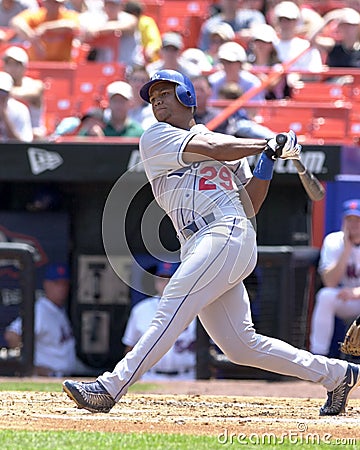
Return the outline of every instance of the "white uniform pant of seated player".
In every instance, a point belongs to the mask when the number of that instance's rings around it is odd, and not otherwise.
[[[312,324],[310,338],[310,349],[314,354],[327,355],[329,352],[331,343],[334,332],[335,322],[335,317],[346,320],[353,321],[360,313],[360,304],[359,300],[343,300],[338,298],[338,294],[341,288],[334,288],[326,287],[319,290],[317,294],[315,306],[312,320]]]
[[[156,363],[169,349],[174,343],[177,337],[197,315],[210,336],[231,361],[238,364],[260,368],[282,374],[320,383],[329,391],[333,390],[343,381],[348,364],[347,362],[314,355],[304,350],[299,350],[284,342],[257,334],[253,326],[248,295],[242,282],[254,269],[256,262],[256,238],[254,230],[248,219],[228,216],[219,219],[202,228],[183,244],[181,252],[182,262],[167,286],[159,303],[159,308],[148,330],[129,353],[117,364],[113,372],[106,372],[97,379],[117,402],[127,392],[128,388]]]

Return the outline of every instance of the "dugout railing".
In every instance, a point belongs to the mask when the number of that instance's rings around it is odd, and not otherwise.
[[[0,243],[0,271],[2,271],[0,290],[1,294],[0,313],[0,376],[26,376],[31,375],[33,366],[33,356],[34,340],[33,336],[34,318],[35,284],[35,251],[33,247],[27,244],[17,243]],[[22,344],[20,348],[12,349],[8,348],[7,344],[4,338],[4,332],[7,325],[19,315],[22,319]]]
[[[250,297],[254,325],[258,333],[283,340],[299,348],[306,349],[308,345],[309,317],[313,307],[316,278],[316,271],[319,255],[319,249],[311,247],[269,246],[259,246],[258,251],[258,264],[253,273],[244,281]],[[226,379],[256,379],[279,380],[285,377],[260,369],[237,365],[231,362],[227,358],[216,346],[198,321],[197,334],[197,379],[221,378]]]

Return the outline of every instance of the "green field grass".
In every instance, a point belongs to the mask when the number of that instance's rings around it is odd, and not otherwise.
[[[337,448],[347,450],[352,450],[360,448],[360,444],[347,439],[337,441],[333,439],[328,442],[319,441],[312,436],[307,439],[289,441],[289,439],[282,440],[271,434],[247,436],[198,436],[174,434],[137,433],[128,433],[57,431],[36,431],[0,430],[0,450],[7,450],[124,450],[208,450],[244,448],[261,450],[280,449],[288,450],[296,448],[303,449],[318,449],[323,450],[331,448]],[[29,381],[9,381],[0,382],[0,391],[27,391],[58,392],[62,391],[61,382]],[[154,390],[154,385],[141,383],[141,392]],[[139,387],[136,383],[131,390],[137,392]]]
[[[294,448],[305,449],[319,449],[338,448],[342,450],[353,450],[359,447],[353,444],[346,444],[345,440],[341,442],[325,442],[318,444],[314,440],[294,442],[276,440],[275,436],[251,437],[247,439],[222,441],[215,436],[196,436],[173,434],[151,434],[147,433],[133,434],[92,432],[56,431],[41,432],[19,431],[11,431],[5,430],[0,432],[0,449],[5,450],[98,450],[195,450],[210,450],[240,448],[263,450],[278,449],[290,450]]]

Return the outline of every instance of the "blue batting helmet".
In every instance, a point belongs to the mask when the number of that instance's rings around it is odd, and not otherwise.
[[[194,87],[190,79],[186,76],[181,73],[174,70],[160,70],[153,75],[150,80],[142,87],[140,91],[140,95],[146,102],[150,103],[149,98],[149,90],[152,85],[160,81],[168,81],[176,84],[176,90],[175,88],[176,95],[180,103],[187,107],[196,107],[196,97]]]

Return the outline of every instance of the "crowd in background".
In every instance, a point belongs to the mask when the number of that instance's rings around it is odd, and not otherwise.
[[[0,139],[29,142],[35,139],[55,139],[60,135],[137,137],[154,122],[151,110],[138,96],[139,85],[156,71],[164,68],[178,70],[193,79],[202,75],[208,76],[211,100],[221,99],[220,91],[224,86],[233,83],[238,85],[240,95],[261,84],[268,77],[269,70],[276,71],[285,63],[292,72],[280,77],[254,96],[253,100],[289,98],[293,88],[315,77],[327,65],[331,67],[360,67],[360,42],[359,37],[360,15],[360,0],[325,1],[229,0],[210,1],[198,32],[196,48],[186,46],[186,30],[172,29],[164,30],[146,11],[147,2],[118,0],[0,0],[0,24],[1,80],[6,80],[4,73],[10,74],[12,81],[8,78],[0,88]],[[107,86],[102,102],[59,123],[57,129],[49,130],[46,125],[46,87],[44,81],[27,76],[27,67],[34,61],[74,61],[74,54],[86,45],[85,62],[115,62],[125,65],[125,75],[120,84]],[[14,108],[12,99],[24,104],[27,108]],[[342,77],[339,81],[345,83],[349,77]],[[176,0],[165,0],[175,4]]]

